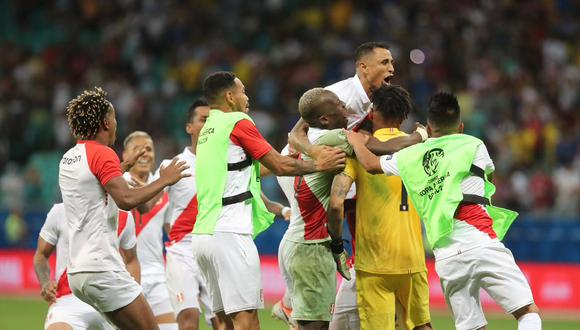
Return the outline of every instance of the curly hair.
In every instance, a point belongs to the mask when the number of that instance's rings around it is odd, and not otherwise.
[[[394,120],[401,122],[406,119],[413,107],[410,95],[405,89],[400,86],[394,85],[382,86],[373,92],[371,98],[374,109],[381,113],[384,118]]]
[[[106,98],[107,93],[99,87],[96,87],[92,90],[86,90],[68,103],[66,112],[68,123],[74,137],[82,140],[94,138],[98,132],[111,106],[111,104]]]

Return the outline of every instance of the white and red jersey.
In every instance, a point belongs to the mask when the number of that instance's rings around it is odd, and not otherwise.
[[[95,141],[78,141],[76,145],[65,153],[59,165],[59,184],[62,196],[69,229],[70,241],[70,264],[68,268],[68,273],[85,272],[120,271],[124,269],[123,261],[118,250],[117,229],[117,219],[118,209],[112,198],[106,192],[104,187],[111,179],[122,176],[119,158],[112,149]]]
[[[458,250],[464,252],[477,247],[497,241],[497,236],[492,227],[493,221],[483,206],[478,204],[460,204],[456,212],[452,231],[448,236],[441,239],[433,250],[435,258],[439,260],[458,254]],[[480,196],[484,197],[485,186],[484,179],[478,176],[472,175],[464,179],[461,184],[462,194],[467,194]],[[476,151],[473,165],[483,169],[487,175],[495,170],[494,164],[490,157],[487,149],[485,145],[481,144]],[[380,158],[381,167],[387,175],[400,175],[397,165],[397,152],[391,156],[387,155]]]
[[[272,150],[272,146],[265,140],[256,127],[250,120],[241,120],[235,126],[230,135],[227,158],[229,163],[238,163],[246,160],[248,156],[257,161]],[[217,232],[228,232],[242,234],[253,234],[252,213],[252,204],[241,202],[223,206],[222,210],[219,216],[214,230]],[[228,171],[226,183],[223,197],[228,197],[237,195],[248,191],[253,168],[251,165],[240,170],[232,171]]]
[[[56,264],[55,277],[57,281],[57,289],[56,298],[72,294],[69,284],[66,270],[69,262],[69,230],[66,219],[64,204],[59,203],[54,205],[48,213],[43,226],[40,231],[40,237],[48,243],[56,247]],[[122,249],[129,249],[135,246],[136,242],[134,225],[132,225],[133,220],[131,214],[121,210],[118,214],[119,222],[119,227],[117,230],[119,234],[118,242]]]
[[[168,193],[164,191],[162,196],[148,213],[142,214],[136,209],[132,210],[131,212],[135,220],[135,224],[137,239],[137,254],[141,268],[141,274],[144,282],[148,277],[155,277],[164,278],[165,274],[165,267],[163,253],[163,226],[168,220],[167,214],[169,202],[169,198]],[[131,175],[128,171],[122,175],[126,181],[131,181]],[[157,177],[153,175],[149,175],[147,182],[149,184],[154,181]]]
[[[302,243],[315,243],[330,240],[327,228],[327,214],[330,198],[330,194],[334,173],[328,172],[318,172],[300,176],[294,177],[291,192],[287,186],[284,191],[289,200],[292,214],[288,228],[283,238],[293,242]],[[329,130],[310,127],[308,133],[309,143],[330,145],[345,150],[348,144],[342,130]],[[303,154],[302,158],[306,158]]]
[[[191,255],[191,235],[198,213],[197,194],[195,174],[196,155],[193,154],[190,147],[186,147],[183,152],[175,157],[180,161],[184,161],[189,167],[185,172],[190,174],[191,176],[183,178],[173,185],[167,188],[169,198],[168,217],[171,228],[169,234],[169,241],[166,245],[167,250],[173,252],[188,256]],[[167,166],[172,160],[164,160],[160,166]]]

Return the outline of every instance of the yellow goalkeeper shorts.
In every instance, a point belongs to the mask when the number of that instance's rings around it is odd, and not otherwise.
[[[356,278],[357,300],[362,330],[383,329],[388,330],[395,329],[395,315],[399,316],[397,322],[399,329],[410,329],[430,322],[429,301],[429,289],[426,271],[412,274],[375,274],[356,270]]]

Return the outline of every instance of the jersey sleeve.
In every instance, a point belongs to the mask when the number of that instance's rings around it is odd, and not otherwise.
[[[120,161],[116,153],[111,148],[104,146],[96,146],[91,148],[93,150],[86,150],[89,154],[89,165],[92,172],[103,186],[104,186],[112,179],[118,176],[122,176],[123,173],[120,166]]]
[[[59,221],[67,221],[64,217],[64,206],[61,204],[55,204],[48,213],[45,221],[40,231],[40,237],[48,243],[54,246],[57,244],[60,232],[58,224]]]
[[[245,119],[239,121],[235,126],[230,135],[230,138],[233,143],[243,148],[253,159],[257,160],[261,158],[273,149],[271,145],[266,141],[257,128],[250,120]]]
[[[320,137],[316,140],[315,144],[319,145],[323,145],[335,147],[339,148],[345,152],[349,156],[353,154],[353,150],[352,146],[348,142],[344,129],[335,129],[329,131],[325,133]]]
[[[348,176],[354,181],[356,181],[357,177],[357,170],[356,172],[357,161],[355,158],[351,157],[347,157],[346,160],[346,164],[343,173]]]
[[[137,241],[136,237],[135,222],[134,218],[131,212],[128,212],[127,220],[126,225],[121,234],[119,238],[119,245],[121,249],[126,250],[132,249],[136,245]]]
[[[485,170],[486,175],[495,171],[495,167],[486,147],[485,144],[481,143],[477,148],[473,164],[478,167]]]
[[[396,157],[397,159],[397,153],[396,153],[392,155],[384,155],[380,157],[380,164],[383,171],[386,175],[393,176],[398,176],[400,175],[398,167]]]

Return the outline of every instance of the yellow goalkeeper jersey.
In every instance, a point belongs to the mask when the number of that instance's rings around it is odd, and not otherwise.
[[[420,272],[426,270],[420,218],[407,195],[400,177],[369,174],[359,163],[356,159],[348,157],[344,172],[345,174],[353,179],[356,184],[356,203],[355,268],[361,271],[380,274],[403,274]],[[386,128],[375,131],[374,135],[378,140],[383,141],[406,134],[394,128]]]

